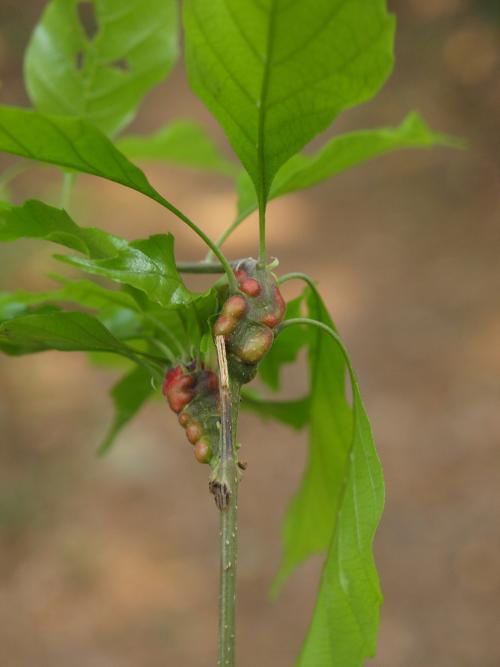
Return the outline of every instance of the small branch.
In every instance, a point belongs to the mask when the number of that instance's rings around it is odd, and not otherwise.
[[[72,172],[64,172],[59,204],[59,208],[67,210],[69,206],[71,199],[73,188],[76,178],[76,173]]]
[[[215,242],[210,239],[201,228],[197,225],[187,216],[176,207],[158,193],[152,198],[170,211],[193,230],[204,242],[213,254],[219,261],[224,268],[229,284],[233,289],[237,289],[237,282],[231,266],[225,256],[217,246]]]
[[[203,261],[205,262],[178,262],[176,265],[178,271],[182,273],[197,274],[221,274],[225,273],[224,267],[219,263]],[[231,266],[235,263],[231,262]]]
[[[216,245],[219,249],[225,242],[240,225],[243,222],[256,210],[256,205],[252,205],[247,207],[223,233],[216,241]],[[210,250],[206,256],[205,261],[212,261],[214,258],[214,253]]]
[[[259,204],[259,266],[262,268],[266,266],[267,261],[266,238],[266,202],[264,198]]]
[[[200,262],[177,262],[176,265],[177,270],[181,273],[194,274],[222,274],[225,272],[224,268],[221,264],[205,260]],[[265,267],[269,270],[274,270],[279,265],[279,261],[275,258],[272,258],[272,261]],[[234,269],[245,260],[242,258],[229,262],[231,266]],[[291,276],[293,274],[287,274]]]
[[[221,433],[220,462],[213,472],[210,483],[210,490],[214,494],[217,506],[220,510],[220,569],[218,663],[219,667],[235,667],[235,630],[236,584],[237,536],[237,502],[240,473],[234,456],[236,427],[239,401],[239,387],[232,390],[228,372],[225,342],[223,336],[216,336],[216,344],[219,367],[220,397],[221,405]]]
[[[297,279],[302,280],[308,284],[315,293],[317,293],[316,283],[311,277],[304,273],[300,272],[291,272],[282,276],[278,278],[278,284],[282,284],[290,280]]]

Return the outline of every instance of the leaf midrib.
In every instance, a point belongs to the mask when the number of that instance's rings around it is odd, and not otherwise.
[[[261,191],[259,194],[259,208],[264,209],[266,203],[268,187],[266,182],[265,159],[265,136],[266,106],[268,93],[271,64],[273,54],[274,34],[276,10],[276,0],[271,0],[269,15],[268,28],[266,40],[266,46],[264,67],[261,85],[259,113],[258,118],[258,165],[261,184]]]

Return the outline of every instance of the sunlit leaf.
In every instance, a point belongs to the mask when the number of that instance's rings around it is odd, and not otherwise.
[[[388,127],[369,130],[362,130],[336,136],[327,142],[322,148],[311,154],[297,154],[284,164],[278,172],[270,190],[269,199],[273,199],[288,193],[313,186],[343,171],[373,158],[399,149],[428,148],[437,146],[460,147],[462,142],[453,137],[431,131],[421,117],[415,113],[410,113],[398,127],[392,128]],[[252,181],[246,173],[241,172],[238,182],[239,199],[238,211],[247,215],[257,208],[258,203]]]
[[[385,0],[318,0],[314,3],[283,0],[267,0],[256,2],[242,2],[238,0],[187,0],[184,4],[184,20],[186,35],[186,57],[190,84],[222,125],[234,149],[253,180],[260,199],[266,199],[276,172],[296,152],[327,127],[341,111],[372,97],[385,81],[392,68],[394,21],[387,11]]]
[[[134,135],[126,136],[118,140],[116,145],[124,155],[133,160],[155,160],[193,168],[213,171],[230,176],[236,176],[236,165],[224,157],[204,128],[195,122],[186,120],[179,120],[169,124],[151,135],[145,136]]]
[[[30,97],[35,107],[42,112],[86,118],[108,134],[113,134],[131,121],[142,99],[148,90],[165,78],[176,60],[178,32],[177,3],[173,0],[98,0],[86,2],[78,0],[52,0],[47,6],[30,40],[25,59],[25,79]],[[82,7],[94,15],[96,35],[88,35],[92,27],[79,11]]]
[[[83,120],[67,117],[51,116],[13,107],[0,106],[0,150],[64,168],[94,175],[122,184],[143,194],[155,201],[173,213],[200,236],[208,244],[209,240],[201,229],[191,221],[151,186],[143,172],[129,161],[98,129]]]
[[[0,151],[10,153],[64,168],[94,175],[119,183],[143,193],[161,203],[163,198],[152,188],[142,171],[123,156],[108,138],[92,125],[82,119],[38,113],[34,111],[8,106],[0,106]]]

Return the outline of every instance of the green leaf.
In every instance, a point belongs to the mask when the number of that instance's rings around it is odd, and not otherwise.
[[[226,272],[231,281],[233,275],[229,264],[204,231],[155,190],[150,184],[143,172],[127,160],[99,130],[82,120],[65,117],[45,115],[17,108],[0,106],[0,150],[61,167],[99,176],[134,189],[149,197],[171,212],[199,236],[214,253],[225,267]]]
[[[65,351],[97,351],[112,352],[131,357],[131,352],[106,329],[96,318],[84,313],[76,312],[56,312],[49,314],[37,314],[20,316],[0,323],[0,343],[4,343],[18,346],[24,354],[42,351],[51,349]]]
[[[117,436],[126,424],[135,416],[146,401],[154,392],[151,375],[144,369],[140,367],[136,367],[129,372],[117,383],[113,387],[110,393],[113,401],[115,412],[114,419],[109,429],[98,450],[99,455],[103,455],[107,453],[113,444]]]
[[[126,242],[103,231],[93,228],[83,228],[76,225],[66,212],[47,205],[37,200],[29,200],[21,206],[8,205],[4,203],[0,208],[0,241],[9,242],[22,238],[29,238],[44,239],[84,253],[90,256],[99,257],[104,257],[117,252],[124,246]]]
[[[352,411],[347,401],[345,384],[346,366],[344,357],[336,342],[317,329],[308,331],[302,327],[296,327],[302,334],[311,335],[309,354],[310,378],[309,452],[305,472],[299,489],[287,509],[283,526],[283,540],[284,550],[282,562],[273,587],[275,593],[292,570],[310,555],[323,551],[329,544],[334,528],[340,500],[340,491],[345,480],[352,426]],[[332,322],[318,294],[306,289],[309,312],[309,316],[333,327]],[[292,333],[295,327],[289,327],[279,336],[284,339]]]
[[[124,185],[140,192],[164,205],[164,200],[148,182],[143,172],[124,157],[107,137],[91,124],[81,119],[43,114],[20,108],[0,105],[0,150],[27,158],[55,165],[62,168],[78,171],[101,177]]]
[[[152,301],[164,306],[191,302],[194,296],[184,285],[177,271],[173,251],[173,235],[154,235],[145,240],[132,242],[115,255],[105,259],[91,259],[57,254],[56,258],[89,273],[132,286],[143,291]]]
[[[150,184],[142,171],[127,160],[99,130],[82,120],[65,117],[44,115],[12,107],[0,107],[0,150],[61,167],[99,176],[134,189],[149,197],[170,211],[200,237],[223,264],[230,282],[234,281],[230,265],[220,251],[203,230],[155,190]]]
[[[335,137],[313,155],[300,154],[293,157],[282,167],[273,185],[272,198],[277,197],[286,193],[312,186],[362,162],[398,149],[427,148],[438,146],[458,147],[461,143],[455,138],[431,131],[419,114],[413,112],[408,115],[398,127],[357,131]]]
[[[29,94],[34,106],[42,112],[74,116],[86,118],[108,134],[114,134],[132,120],[143,97],[151,88],[165,78],[175,62],[178,50],[177,37],[178,32],[177,3],[173,0],[97,0],[85,4],[78,0],[52,0],[47,6],[30,40],[25,59],[25,78]],[[77,12],[81,4],[95,11],[96,35],[90,38]]]
[[[183,120],[178,120],[148,136],[126,136],[118,140],[116,145],[128,158],[136,160],[155,160],[200,169],[213,171],[230,176],[236,176],[236,165],[224,157],[204,128],[193,121]]]
[[[130,295],[123,292],[104,288],[94,282],[86,280],[70,281],[60,277],[54,277],[62,286],[58,289],[42,292],[33,293],[20,290],[10,293],[0,293],[0,321],[25,314],[59,309],[59,307],[51,304],[67,303],[71,306],[81,306],[95,310],[97,319],[115,336],[120,339],[131,338],[140,334],[144,328],[144,322],[136,302]]]
[[[244,2],[237,0],[187,0],[184,5],[184,20],[186,35],[186,58],[190,82],[194,90],[221,123],[234,149],[254,182],[260,202],[266,201],[274,177],[279,168],[318,133],[326,129],[341,111],[371,98],[380,89],[393,67],[394,18],[387,12],[385,0],[318,0],[314,3],[279,0]]]
[[[63,261],[95,275],[132,286],[143,291],[151,300],[164,306],[189,302],[199,296],[190,292],[184,285],[177,271],[175,264],[172,235],[156,235],[144,240],[129,243],[121,238],[95,228],[78,227],[66,212],[32,199],[20,207],[5,205],[0,209],[0,241],[11,241],[24,237],[45,239],[85,253],[88,257],[57,256]]]
[[[461,147],[461,142],[453,137],[431,131],[419,114],[413,112],[408,115],[398,127],[356,131],[334,137],[315,153],[309,155],[299,154],[292,157],[278,172],[271,188],[269,199],[273,199],[288,193],[313,186],[339,173],[370,159],[399,149],[420,148],[429,148],[435,146]],[[238,183],[239,199],[238,208],[239,212],[248,214],[257,208],[257,200],[254,187],[248,175],[242,171]]]
[[[247,388],[242,391],[242,403],[241,407],[249,412],[253,412],[265,420],[270,419],[280,422],[297,430],[301,430],[309,422],[310,408],[310,397],[306,396],[301,398],[283,401],[271,400],[263,397],[253,390]]]
[[[337,494],[337,513],[331,541],[321,579],[320,588],[310,627],[297,663],[298,667],[330,667],[335,664],[344,667],[362,667],[366,658],[375,655],[382,595],[372,552],[374,535],[383,510],[384,500],[384,487],[381,467],[377,456],[370,426],[353,369],[344,350],[352,386],[353,410],[352,432],[340,486],[336,486]],[[310,519],[318,520],[318,515],[310,515]]]

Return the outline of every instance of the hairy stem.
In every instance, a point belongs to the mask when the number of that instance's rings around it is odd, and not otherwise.
[[[235,438],[239,401],[239,387],[232,387],[229,378],[224,338],[217,335],[216,343],[219,366],[221,413],[221,447],[220,462],[211,480],[210,487],[220,511],[220,566],[218,663],[219,667],[235,667],[235,627],[236,593],[237,539],[238,530],[237,519],[238,488],[240,476],[235,451],[236,442]]]

